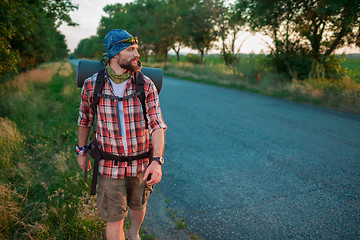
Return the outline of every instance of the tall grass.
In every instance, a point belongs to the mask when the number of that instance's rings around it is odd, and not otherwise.
[[[343,73],[336,78],[332,78],[326,77],[321,68],[314,74],[310,75],[309,78],[304,81],[298,81],[294,80],[287,86],[287,90],[292,94],[294,100],[299,99],[302,101],[307,101],[328,107],[342,110],[356,113],[360,113],[360,83],[355,74],[360,74],[357,69],[354,70],[347,68],[349,61],[354,62],[350,59],[345,61],[342,68],[339,70]],[[356,60],[356,61],[360,64],[360,60]]]
[[[169,63],[165,66],[159,63],[150,65],[156,67],[164,67],[165,75],[178,77],[189,80],[203,82],[222,86],[238,88],[271,96],[289,99],[298,102],[305,102],[318,105],[355,113],[360,113],[360,59],[346,59],[342,64],[342,74],[336,79],[326,78],[321,68],[316,68],[308,79],[299,81],[295,78],[291,79],[287,76],[275,72],[267,62],[267,57],[260,55],[257,56],[253,55],[239,55],[237,60],[231,68],[222,63],[220,56],[209,56],[205,59],[206,65],[201,65],[188,62],[184,56],[184,62],[176,63],[171,57]],[[294,78],[297,73],[293,73]]]
[[[76,86],[70,63],[55,63],[46,65],[40,68],[19,76],[12,81],[1,84],[0,111],[0,149],[2,153],[0,159],[0,211],[0,239],[104,239],[104,223],[96,213],[95,199],[89,196],[89,186],[83,182],[83,174],[79,173],[78,165],[72,148],[76,142],[76,124],[80,91]]]

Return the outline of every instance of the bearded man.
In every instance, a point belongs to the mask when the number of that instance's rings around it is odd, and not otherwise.
[[[87,163],[85,151],[90,130],[96,115],[96,146],[109,157],[100,160],[99,166],[99,186],[97,198],[97,203],[99,214],[106,223],[106,237],[110,240],[122,240],[126,237],[131,240],[140,240],[139,231],[146,212],[146,205],[154,184],[161,182],[164,146],[164,133],[167,127],[163,120],[159,102],[158,93],[154,84],[148,77],[144,75],[145,113],[138,97],[128,97],[136,95],[136,82],[135,75],[138,70],[139,53],[137,37],[134,37],[125,30],[113,29],[103,39],[109,61],[104,72],[104,84],[101,94],[114,97],[101,97],[94,110],[93,105],[93,96],[98,72],[85,81],[82,89],[78,123],[78,143],[76,150],[80,167],[85,170]],[[124,220],[129,211],[132,226],[124,233]],[[128,161],[117,161],[124,158]]]

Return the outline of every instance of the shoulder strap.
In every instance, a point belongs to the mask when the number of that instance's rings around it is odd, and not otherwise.
[[[98,72],[98,73],[96,81],[95,86],[93,97],[93,103],[92,107],[94,108],[94,111],[96,111],[96,106],[97,106],[99,102],[99,98],[98,94],[101,94],[103,89],[104,83],[104,75],[105,69],[103,69]]]
[[[134,96],[138,97],[141,103],[143,111],[145,123],[146,128],[148,128],[148,124],[147,117],[146,118],[147,113],[145,101],[145,93],[144,88],[145,82],[143,73],[141,71],[137,71],[135,74],[136,90],[136,94],[133,95]],[[105,70],[104,69],[100,71],[99,71],[97,76],[93,97],[93,103],[92,107],[94,108],[94,111],[96,111],[96,106],[98,105],[100,97],[110,97],[101,94],[103,89],[104,83],[104,74]],[[132,94],[131,96],[126,97],[128,98],[132,97]]]
[[[145,82],[143,73],[141,71],[137,71],[136,74],[135,78],[136,82],[136,92],[140,93],[140,95],[138,95],[138,97],[142,105],[142,106],[144,117],[146,129],[148,128],[148,124],[147,117],[146,118],[147,112],[145,102],[145,93],[144,88]]]
[[[99,102],[99,95],[97,94],[101,93],[104,85],[104,75],[105,69],[103,69],[99,71],[97,76],[94,90],[93,97],[93,102],[91,106],[94,112],[95,117],[96,115],[96,108]],[[94,121],[93,130],[92,135],[91,133],[90,139],[95,139],[96,128],[96,121]]]

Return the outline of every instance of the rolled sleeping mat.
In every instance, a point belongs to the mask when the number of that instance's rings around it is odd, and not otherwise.
[[[80,60],[78,64],[77,69],[76,83],[78,87],[82,87],[83,84],[86,79],[96,73],[103,69],[105,67],[103,63],[99,61],[87,60]],[[141,72],[152,80],[155,85],[157,89],[158,93],[160,93],[162,87],[163,79],[163,72],[161,68],[142,67],[142,68]]]

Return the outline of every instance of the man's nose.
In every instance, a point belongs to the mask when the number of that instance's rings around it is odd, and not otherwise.
[[[139,50],[135,50],[134,57],[135,57],[139,58],[140,56],[139,52],[137,51]]]

